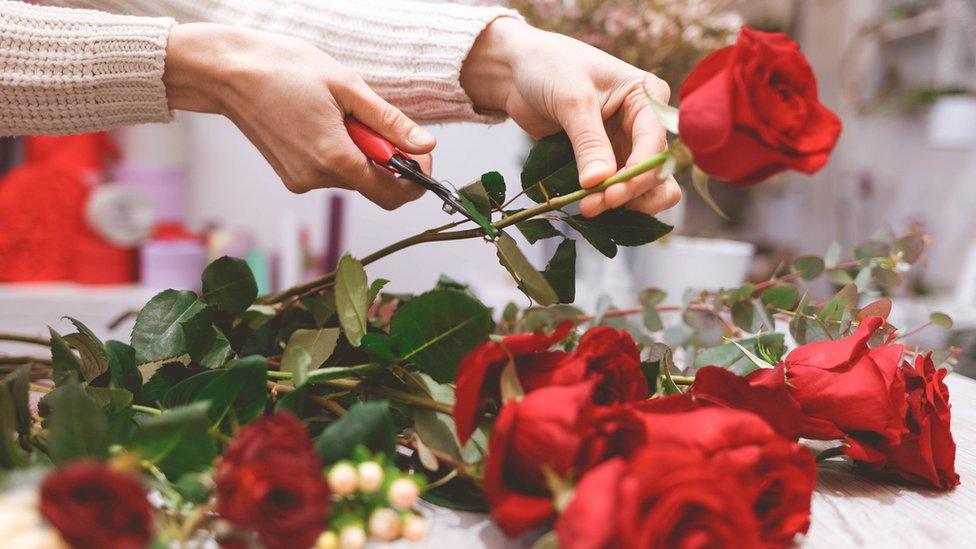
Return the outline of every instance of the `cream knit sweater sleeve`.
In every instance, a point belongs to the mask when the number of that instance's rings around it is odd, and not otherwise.
[[[176,18],[180,22],[205,21],[247,27],[307,39],[359,73],[375,91],[419,122],[499,121],[501,113],[477,113],[459,83],[461,66],[475,39],[489,22],[501,16],[519,17],[516,12],[498,7],[480,7],[401,0],[45,0],[52,8],[0,0],[0,135],[72,133],[143,122],[165,121],[170,118],[162,79],[167,35]],[[102,12],[64,8],[91,8]]]
[[[500,114],[477,114],[459,82],[461,65],[477,37],[488,23],[501,16],[521,17],[515,11],[498,7],[423,2],[412,0],[47,0],[46,3],[72,7],[83,7],[133,15],[174,17],[181,22],[202,21],[245,27],[302,38],[312,43],[358,73],[376,92],[419,122],[482,121],[499,121]]]
[[[167,36],[175,21],[169,18],[151,18],[112,15],[88,10],[68,10],[0,0],[0,135],[53,134],[93,131],[133,123],[165,121],[170,119],[162,77]]]

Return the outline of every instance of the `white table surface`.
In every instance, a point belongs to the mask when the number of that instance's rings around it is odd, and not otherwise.
[[[952,408],[952,430],[957,446],[956,469],[961,478],[961,485],[951,492],[943,493],[917,488],[881,484],[852,474],[843,462],[829,462],[818,468],[818,483],[813,498],[812,525],[807,535],[798,539],[801,547],[833,549],[853,547],[863,548],[942,547],[976,547],[976,381],[954,374],[946,377]],[[443,549],[504,548],[528,548],[539,533],[510,540],[482,514],[457,512],[427,505],[424,509],[429,518],[429,535],[422,547]],[[406,548],[419,546],[398,542],[395,546]]]

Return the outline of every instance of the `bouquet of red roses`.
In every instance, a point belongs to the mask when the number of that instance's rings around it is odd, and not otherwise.
[[[883,234],[854,248],[851,258],[804,256],[769,280],[689,295],[681,305],[664,305],[665,294],[651,287],[639,293],[640,308],[618,309],[606,304],[591,316],[573,307],[576,235],[611,258],[620,246],[647,245],[672,229],[647,214],[619,209],[589,219],[565,210],[580,199],[653,169],[663,178],[693,163],[695,186],[704,191],[708,174],[737,185],[751,185],[781,170],[815,171],[825,164],[841,130],[838,118],[819,103],[813,71],[788,37],[743,29],[736,44],[706,57],[682,85],[680,110],[648,100],[676,139],[670,148],[587,189],[580,188],[571,146],[564,134],[537,142],[525,163],[521,193],[537,204],[512,210],[502,176],[491,172],[460,191],[477,228],[439,227],[402,240],[359,260],[346,254],[330,275],[262,299],[246,262],[224,256],[202,273],[202,292],[167,290],[153,297],[137,315],[129,342],[102,341],[79,320],[68,318],[76,331],[44,337],[0,334],[0,338],[50,347],[50,357],[1,357],[0,424],[1,510],[12,519],[0,525],[0,537],[13,545],[136,547],[213,540],[229,547],[363,547],[368,540],[423,539],[428,529],[417,501],[459,509],[488,511],[502,530],[511,535],[553,525],[546,539],[567,547],[786,546],[808,528],[818,460],[845,456],[860,473],[945,490],[958,485],[944,365],[953,353],[908,351],[886,320],[892,301],[876,292],[901,284],[902,274],[923,255],[927,236]],[[417,243],[486,237],[497,248],[499,261],[536,305],[524,309],[511,303],[496,315],[463,284],[443,277],[431,291],[417,295],[384,293],[385,279],[370,281],[363,266]],[[545,270],[537,270],[523,255],[506,228],[517,228],[528,240],[561,239]],[[840,289],[822,300],[812,296],[806,283],[825,276]],[[952,321],[935,312],[930,323],[945,327]],[[677,314],[667,331],[660,315]],[[807,445],[828,446],[815,456]]]

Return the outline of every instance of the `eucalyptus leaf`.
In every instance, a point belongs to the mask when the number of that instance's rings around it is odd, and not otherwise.
[[[250,267],[244,260],[227,256],[223,256],[209,264],[205,269],[202,275],[202,300],[222,311],[234,313],[242,312],[252,305],[258,294],[258,287]]]
[[[487,340],[494,327],[490,312],[484,305],[466,293],[457,290],[441,289],[419,295],[400,307],[391,320],[391,334],[402,357],[412,362],[419,370],[427,373],[440,383],[454,382],[457,364],[470,350]]]
[[[889,317],[892,307],[892,302],[891,298],[886,297],[877,300],[860,309],[857,313],[856,317],[859,321],[872,316],[879,316],[885,318]]]
[[[748,355],[744,353],[743,349],[754,355],[760,352],[760,347],[766,348],[770,354],[782,354],[786,349],[784,333],[774,333],[741,340],[734,343],[730,342],[700,351],[696,356],[694,362],[694,367],[699,368],[711,365],[727,369],[738,375],[747,375],[758,368],[757,364],[750,359]]]
[[[820,276],[823,272],[825,268],[824,260],[819,256],[803,256],[796,259],[793,263],[793,270],[800,273],[800,276],[805,280],[812,280]]]
[[[367,326],[367,311],[370,304],[368,298],[367,277],[362,265],[358,260],[345,253],[340,260],[337,269],[335,289],[336,303],[341,325],[348,341],[355,347],[359,346]]]
[[[786,284],[778,284],[765,289],[760,295],[760,299],[764,306],[771,310],[784,310],[789,311],[796,305],[799,297],[799,290],[794,286]]]
[[[340,334],[340,330],[335,328],[313,330],[299,329],[292,333],[285,348],[281,364],[281,370],[293,373],[293,381],[296,387],[304,383],[309,370],[320,367],[334,353]]]
[[[497,254],[500,262],[509,272],[517,282],[520,288],[531,298],[541,305],[550,305],[556,303],[559,299],[555,291],[546,279],[529,261],[521,251],[513,238],[506,233],[502,233],[496,242]]]
[[[940,312],[932,312],[930,315],[930,321],[934,325],[947,330],[953,328],[953,322],[952,318],[948,315],[944,313]]]
[[[648,288],[639,292],[638,297],[640,303],[643,309],[644,316],[643,317],[644,326],[649,330],[653,332],[662,331],[664,327],[656,307],[665,299],[667,294],[662,290],[655,288]]]
[[[187,353],[186,344],[181,324],[205,309],[206,305],[191,291],[178,291],[170,289],[162,292],[153,297],[141,311],[137,317],[131,336],[131,345],[135,349],[137,362],[141,364],[175,358]]]

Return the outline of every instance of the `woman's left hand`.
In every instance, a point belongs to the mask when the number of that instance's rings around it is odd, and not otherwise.
[[[536,139],[565,129],[573,145],[583,188],[595,186],[622,168],[639,163],[667,147],[666,132],[647,100],[645,89],[658,101],[667,104],[671,91],[664,81],[579,41],[562,35],[542,31],[512,18],[500,18],[491,23],[478,38],[461,70],[461,84],[479,110],[504,111],[524,130]],[[681,199],[681,191],[673,177],[660,181],[656,170],[584,198],[579,205],[584,216],[592,217],[608,209],[622,206],[652,214],[673,207]]]

